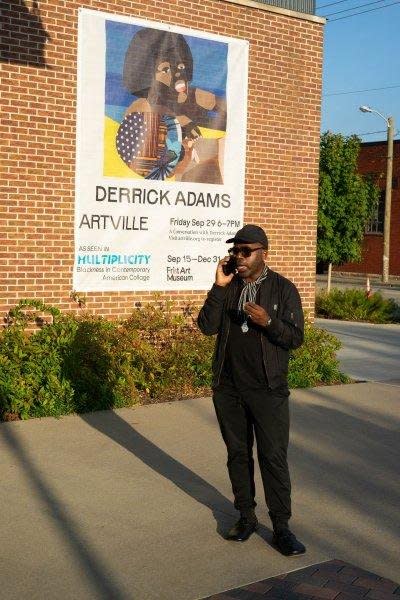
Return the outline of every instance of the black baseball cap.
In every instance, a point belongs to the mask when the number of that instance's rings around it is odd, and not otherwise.
[[[227,240],[226,243],[260,243],[263,247],[268,248],[268,239],[266,234],[262,228],[255,225],[250,224],[246,225],[236,233],[234,237]]]

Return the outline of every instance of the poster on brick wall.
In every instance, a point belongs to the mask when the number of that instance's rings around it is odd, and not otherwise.
[[[166,24],[113,15],[87,9],[79,9],[78,41],[77,153],[76,172],[74,290],[84,291],[204,290],[211,287],[218,259],[226,254],[226,241],[243,224],[247,101],[248,42]]]

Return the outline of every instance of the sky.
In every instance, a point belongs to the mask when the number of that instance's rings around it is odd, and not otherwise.
[[[364,142],[386,139],[386,123],[379,115],[359,112],[359,106],[367,105],[376,110],[386,117],[391,115],[395,120],[395,139],[400,139],[400,1],[389,7],[395,0],[344,0],[331,4],[336,0],[317,0],[317,15],[324,16],[331,14],[325,28],[322,111],[322,131],[330,131],[347,135],[358,134]],[[373,11],[342,19],[353,13],[375,9]],[[347,12],[340,12],[352,7],[360,7]],[[397,86],[390,89],[375,89]],[[372,135],[366,135],[373,132],[380,132]]]

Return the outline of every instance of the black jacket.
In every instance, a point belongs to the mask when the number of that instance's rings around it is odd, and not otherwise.
[[[276,272],[269,270],[266,279],[261,282],[260,289],[259,303],[267,312],[271,318],[271,323],[260,330],[261,346],[263,361],[269,385],[272,389],[287,384],[287,378],[289,355],[289,350],[297,348],[303,343],[304,335],[304,318],[299,294],[294,284]],[[225,351],[229,333],[230,321],[228,310],[237,299],[237,290],[241,283],[240,278],[236,275],[226,287],[213,285],[201,310],[198,317],[198,324],[201,331],[206,335],[218,334],[213,360],[213,388],[218,385],[221,372],[225,357]]]

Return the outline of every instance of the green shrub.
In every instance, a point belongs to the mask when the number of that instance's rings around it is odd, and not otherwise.
[[[0,333],[0,419],[52,416],[100,410],[211,393],[211,364],[215,338],[202,335],[195,324],[192,307],[188,306],[178,315],[171,303],[156,301],[145,306],[137,305],[129,318],[120,322],[113,322],[84,313],[78,317],[71,315],[62,315],[59,311],[40,302],[26,300],[20,302],[11,312],[9,326]],[[305,344],[293,353],[290,360],[289,387],[304,387],[342,382],[347,380],[339,371],[335,353],[341,343],[331,335],[306,324]],[[33,322],[40,323],[40,329],[27,333],[26,328]]]
[[[179,398],[204,392],[211,384],[211,362],[215,340],[202,335],[193,319],[193,308],[189,305],[179,314],[174,313],[174,303],[157,301],[143,307],[139,305],[129,318],[122,323],[121,334],[132,343],[132,364],[137,388],[145,392],[144,401],[165,400],[172,398]]]
[[[341,342],[333,335],[306,322],[305,327],[305,339],[302,346],[291,353],[289,364],[289,368],[288,383],[290,388],[299,388],[314,387],[318,385],[329,385],[350,382],[349,378],[339,371],[339,362],[336,356],[336,352],[341,348]]]
[[[142,307],[138,305],[129,318],[119,323],[87,314],[79,316],[63,315],[38,301],[23,300],[10,313],[11,325],[0,333],[0,417],[10,418],[14,415],[23,418],[69,414],[129,406],[139,402],[144,403],[196,395],[208,392],[211,381],[210,367],[214,340],[203,336],[194,324],[191,307],[186,307],[182,314],[175,314],[171,303],[155,302]],[[39,323],[42,328],[29,334],[24,330],[33,322]],[[37,313],[50,313],[50,323]]]
[[[63,360],[60,348],[66,337],[70,336],[73,323],[67,318],[63,317],[59,322],[55,322],[51,325],[45,325],[43,329],[34,335],[28,335],[25,331],[25,326],[31,319],[20,319],[16,316],[15,323],[1,333],[0,340],[0,417],[9,414],[27,418],[31,416],[60,416],[74,411],[73,397],[75,393],[70,383],[63,375]],[[60,343],[48,343],[44,336],[50,330],[61,332]]]
[[[384,299],[380,293],[374,293],[368,298],[363,290],[351,289],[344,290],[332,289],[330,293],[322,292],[317,295],[316,300],[316,312],[317,316],[327,318],[357,321],[363,321],[375,323],[387,323],[400,321],[400,307],[393,299]]]
[[[87,315],[75,320],[75,332],[68,345],[60,350],[63,364],[63,375],[72,385],[74,392],[74,410],[79,413],[84,412],[131,406],[139,401],[139,396],[131,366],[131,352],[119,330],[118,323],[108,321],[101,317]]]

